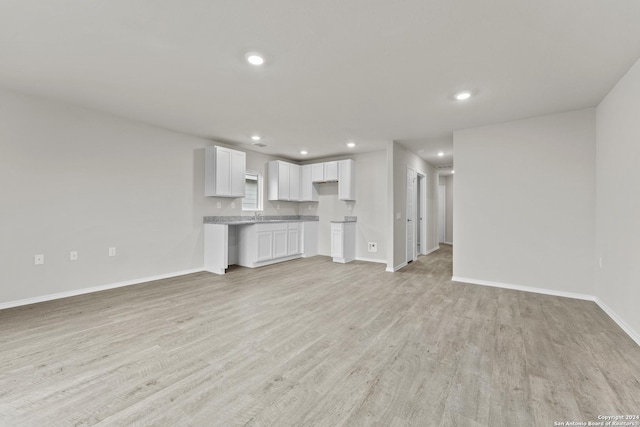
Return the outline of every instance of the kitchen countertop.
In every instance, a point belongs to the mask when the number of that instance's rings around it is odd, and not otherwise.
[[[353,223],[357,222],[357,217],[355,216],[346,216],[345,215],[344,220],[334,220],[330,222],[332,223]]]
[[[205,216],[203,219],[204,224],[242,225],[248,225],[264,223],[302,222],[319,221],[319,216],[291,215],[275,215],[273,216],[262,216],[257,219],[253,216]]]

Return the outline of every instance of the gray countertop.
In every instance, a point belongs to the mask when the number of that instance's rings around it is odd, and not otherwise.
[[[353,223],[357,222],[357,217],[355,216],[345,216],[343,220],[334,220],[330,222],[332,223]]]
[[[262,216],[257,219],[253,216],[205,216],[203,219],[203,223],[208,224],[236,225],[247,225],[265,223],[299,222],[318,221],[319,217],[318,216],[292,215],[276,215],[272,216]]]

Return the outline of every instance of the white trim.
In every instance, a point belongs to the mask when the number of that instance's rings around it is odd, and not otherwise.
[[[392,268],[387,267],[386,271],[389,272],[395,272],[404,267],[408,265],[408,264],[406,261]]]
[[[54,300],[91,293],[138,284],[147,282],[175,277],[205,271],[204,268],[198,268],[194,269],[186,270],[181,271],[136,279],[109,284],[58,293],[35,297],[1,303],[0,304],[0,310],[15,307]]]
[[[640,335],[635,331],[610,308],[602,301],[598,297],[586,294],[581,294],[534,287],[522,286],[489,281],[465,278],[452,276],[451,281],[480,285],[507,289],[564,297],[592,301],[596,303],[626,334],[640,346]]]
[[[416,180],[417,182],[416,170],[407,164],[406,169],[407,173],[404,180],[405,186],[405,213],[406,219],[405,224],[405,255],[406,263],[416,261],[418,255],[417,251],[416,222],[416,217],[417,207],[415,202],[417,191]],[[413,206],[413,219],[409,226],[409,199],[407,196],[409,192],[409,187],[407,184],[408,172],[411,171],[412,178],[413,196],[414,201]],[[414,244],[412,249],[413,255],[411,260],[408,259],[409,251],[408,240],[408,236],[410,229],[410,227],[413,228],[413,240]]]
[[[557,296],[577,299],[594,301],[594,297],[590,295],[548,289],[518,285],[514,285],[510,284],[481,280],[465,278],[453,276],[451,280],[456,282],[460,282],[480,285],[522,291]]]
[[[594,297],[594,302],[624,331],[633,340],[640,346],[640,334],[635,331],[623,320],[609,307],[602,301],[598,297]]]
[[[356,257],[355,260],[360,261],[375,263],[381,263],[386,264],[387,262],[386,260],[378,259],[367,258],[361,257]]]
[[[427,255],[436,251],[440,249],[440,246],[439,245],[431,249],[426,252],[421,254],[422,255]]]
[[[444,241],[445,242],[441,242],[449,245],[453,245],[453,243],[452,242]]]

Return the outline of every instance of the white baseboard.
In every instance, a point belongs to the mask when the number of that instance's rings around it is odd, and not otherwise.
[[[602,301],[598,297],[594,297],[595,303],[626,333],[632,339],[640,346],[640,334],[632,329],[627,323],[623,320],[609,307]]]
[[[452,276],[451,281],[480,285],[508,289],[557,296],[584,300],[593,301],[633,340],[640,346],[640,335],[635,331],[625,322],[610,308],[603,302],[599,298],[592,295],[567,292],[563,291],[517,285],[507,284],[503,283]]]
[[[556,296],[572,298],[577,299],[594,301],[594,297],[590,295],[574,293],[549,289],[517,285],[481,280],[453,276],[451,279],[453,281],[467,283],[500,288],[516,290],[520,291],[537,293]]]
[[[356,258],[357,261],[361,261],[375,263],[381,263],[385,264],[388,262],[385,260],[375,259],[360,257],[356,257]]]
[[[24,299],[0,303],[0,310],[15,307],[59,299],[86,294],[106,290],[123,287],[158,280],[180,276],[205,271],[204,268],[196,268],[198,269],[193,269],[170,273],[130,280],[109,284],[52,294]]]
[[[420,254],[423,255],[427,255],[436,251],[440,249],[440,247],[439,245],[431,249],[427,250],[427,252]]]
[[[404,267],[409,264],[406,261],[392,268],[388,267],[387,267],[386,271],[389,272],[395,272]]]
[[[450,245],[454,245],[453,244],[452,242],[444,241],[443,243]]]

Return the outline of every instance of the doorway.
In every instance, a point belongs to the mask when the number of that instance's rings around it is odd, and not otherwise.
[[[415,259],[416,250],[415,228],[416,200],[416,190],[415,186],[416,176],[415,170],[410,167],[407,167],[407,182],[406,209],[406,216],[407,220],[406,225],[406,262],[409,263]]]
[[[417,255],[426,254],[428,249],[427,242],[427,223],[426,219],[427,211],[427,196],[426,175],[417,172],[417,187],[416,191],[417,199],[416,197],[417,213],[416,229]]]
[[[446,219],[446,186],[439,185],[438,200],[438,239],[439,243],[445,243]]]

